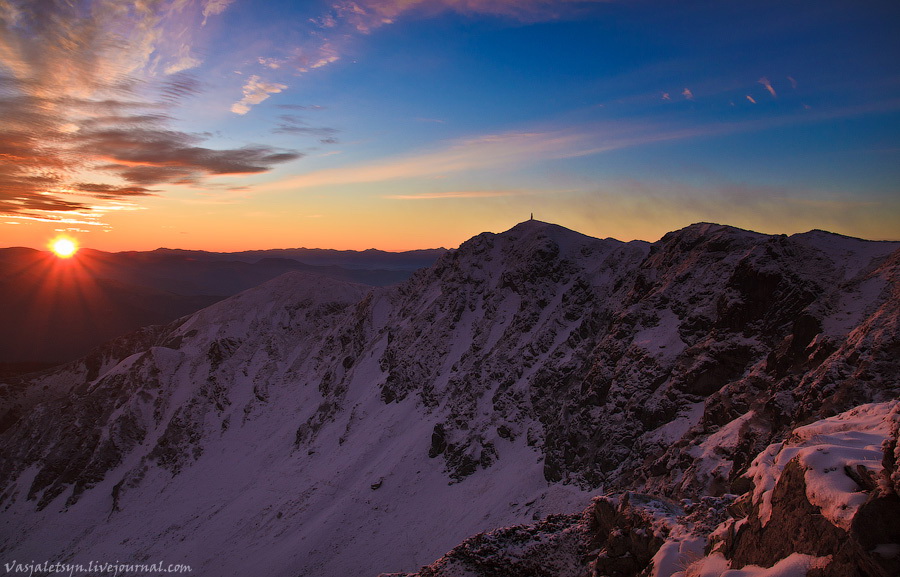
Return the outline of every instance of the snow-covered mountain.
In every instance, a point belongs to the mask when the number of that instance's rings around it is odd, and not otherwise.
[[[421,575],[635,575],[646,569],[664,576],[685,568],[686,555],[709,569],[781,561],[746,553],[768,538],[762,517],[775,506],[765,496],[792,468],[786,455],[805,454],[798,429],[865,404],[871,419],[848,419],[872,435],[848,473],[886,499],[891,490],[870,450],[875,440],[890,437],[900,385],[900,243],[863,241],[819,231],[789,237],[764,235],[713,224],[696,224],[651,243],[595,239],[551,224],[528,220],[502,234],[480,234],[395,287],[373,288],[295,271],[164,327],[146,328],[64,368],[2,384],[0,403],[0,550],[4,559],[183,563],[199,575],[342,576],[414,571],[450,552]],[[836,516],[835,530],[848,532],[854,515]],[[887,558],[898,539],[888,534],[877,559]],[[823,554],[789,562],[826,567]],[[615,541],[626,526],[648,538]],[[708,537],[719,523],[731,540]],[[743,503],[741,524],[731,505]]]

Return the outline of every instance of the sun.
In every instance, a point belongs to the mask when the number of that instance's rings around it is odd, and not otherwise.
[[[73,239],[65,236],[59,236],[50,241],[48,246],[56,256],[63,259],[72,257],[79,249],[77,242]]]

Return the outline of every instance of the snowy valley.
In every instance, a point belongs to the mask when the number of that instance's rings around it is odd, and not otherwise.
[[[487,576],[708,576],[869,575],[900,575],[900,446],[900,242],[865,241],[820,231],[776,237],[713,224],[695,224],[652,243],[595,238],[533,219],[500,234],[481,233],[396,286],[374,287],[293,271],[164,326],[149,327],[119,339],[66,366],[0,383],[0,559],[184,563],[198,576],[338,577],[348,575]]]

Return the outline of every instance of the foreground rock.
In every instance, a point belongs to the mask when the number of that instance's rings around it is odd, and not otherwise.
[[[773,444],[756,458],[748,474],[754,487],[745,495],[677,502],[637,493],[598,497],[582,514],[550,517],[538,524],[500,529],[470,538],[438,561],[404,577],[494,577],[499,576],[556,577],[692,577],[786,577],[891,577],[900,573],[900,499],[892,482],[898,476],[894,456],[900,419],[900,401],[861,406],[843,414],[795,429],[784,443]]]

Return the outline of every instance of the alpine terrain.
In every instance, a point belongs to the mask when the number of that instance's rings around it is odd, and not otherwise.
[[[695,224],[652,243],[595,238],[531,219],[501,234],[479,234],[398,285],[375,288],[307,272],[290,272],[164,326],[152,326],[110,342],[77,362],[0,383],[0,562],[9,563],[156,563],[189,565],[198,576],[342,577],[386,574],[428,577],[747,576],[897,576],[900,572],[900,242],[867,241],[820,231],[777,237],[714,224]]]

